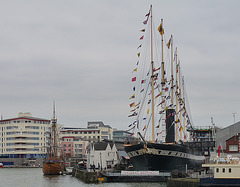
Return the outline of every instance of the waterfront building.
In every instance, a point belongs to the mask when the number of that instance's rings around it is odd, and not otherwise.
[[[96,169],[99,170],[104,170],[111,169],[115,166],[114,165],[118,163],[117,153],[117,149],[114,142],[99,142],[97,143],[90,143],[87,149],[87,167],[88,171],[92,171]]]
[[[240,150],[240,141],[239,143],[240,139],[240,133],[238,133],[236,134],[230,138],[226,140],[226,153],[231,154],[239,154]]]
[[[1,137],[0,157],[3,158],[46,158],[46,143],[49,138],[49,135],[51,131],[51,121],[47,119],[32,117],[31,113],[19,113],[18,116],[19,117],[7,119],[0,119],[0,133]]]
[[[209,157],[210,156],[210,152],[214,150],[215,146],[216,130],[215,124],[211,126],[195,126],[190,129],[189,130],[191,134],[192,132],[193,142],[194,143],[190,143],[196,147],[200,148],[201,151],[202,149],[202,154],[205,156]]]
[[[87,148],[89,142],[99,142],[106,139],[107,140],[111,140],[113,136],[113,129],[108,125],[104,125],[104,123],[100,121],[95,121],[97,122],[88,122],[87,127],[88,128],[77,128],[63,127],[60,131],[60,137],[62,150],[63,156],[64,154],[67,158],[71,158],[73,157],[82,159],[86,158],[86,146]]]
[[[226,152],[226,150],[230,148],[229,147],[227,148],[227,143],[226,145],[227,140],[231,139],[233,137],[239,133],[240,133],[240,122],[236,122],[238,123],[235,123],[227,127],[220,129],[217,130],[216,135],[216,148],[218,149],[219,146],[221,146],[222,152]],[[228,145],[230,145],[229,143]]]
[[[128,141],[133,141],[135,139],[132,135],[132,133],[127,131],[114,129],[113,132],[113,140],[118,141],[123,141],[121,142]]]

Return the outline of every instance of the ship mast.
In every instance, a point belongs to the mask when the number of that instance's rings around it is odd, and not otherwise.
[[[154,74],[154,69],[153,54],[153,36],[152,32],[153,34],[152,27],[153,23],[152,22],[152,5],[150,6],[151,24],[151,89],[152,95],[151,93],[152,99],[150,100],[152,100],[151,104],[152,104],[151,108],[152,106],[152,141],[154,144],[155,140],[155,135],[154,120],[154,76],[153,72]]]
[[[175,122],[176,128],[176,138],[175,139],[177,143],[178,141],[178,114],[177,116],[178,110],[178,81],[177,77],[178,71],[177,56],[177,47],[176,49],[175,55],[176,65],[176,84],[175,82],[176,88],[176,95],[175,93],[176,97],[176,124]]]
[[[162,54],[162,58],[161,69],[162,73],[161,71],[162,76],[161,78],[162,94],[162,101],[165,101],[165,88],[164,90],[165,82],[165,75],[164,77],[165,73],[164,65],[163,48],[163,36],[164,32],[163,25],[163,19],[161,19],[161,23],[158,29],[160,33],[161,37],[161,45],[162,51],[161,49]],[[166,102],[164,102],[162,106],[163,106],[164,110],[164,112],[162,114],[162,141],[165,142],[166,142],[166,129],[165,114]]]
[[[182,92],[183,98],[183,106],[184,110],[185,110],[186,110],[185,105],[185,95],[184,90],[185,92],[184,85],[185,87],[184,82],[184,75],[182,78],[182,84],[183,94]],[[186,133],[185,135],[186,131],[186,126],[185,115],[183,117],[183,129],[184,143],[186,140]],[[184,113],[187,112],[185,111],[184,111]]]
[[[52,121],[53,135],[54,135],[53,140],[53,144],[54,158],[56,155],[56,146],[57,148],[56,143],[57,143],[56,140],[56,125],[57,121],[55,113],[55,101],[53,104],[53,116]]]
[[[174,81],[173,72],[173,43],[172,39],[173,41],[172,34],[170,39],[171,51],[171,104],[173,107],[173,94],[174,96],[173,90],[174,92],[173,87],[173,79]]]

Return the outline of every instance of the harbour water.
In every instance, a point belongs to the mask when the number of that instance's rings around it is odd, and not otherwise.
[[[82,182],[76,178],[70,175],[48,176],[44,176],[42,172],[42,168],[1,168],[0,171],[0,187],[11,187],[15,186],[20,187],[80,187],[78,186],[85,187],[143,187],[147,186],[156,187],[166,187],[166,183],[114,183],[92,184],[86,184]]]

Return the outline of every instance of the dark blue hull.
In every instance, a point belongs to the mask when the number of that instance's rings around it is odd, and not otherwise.
[[[187,169],[200,170],[203,162],[204,157],[200,155],[200,153],[196,151],[190,149],[185,146],[173,144],[168,144],[148,143],[147,147],[142,144],[133,145],[125,146],[125,150],[129,156],[130,160],[134,167],[134,170],[139,171],[145,171],[149,170],[154,171],[167,171],[178,170],[185,171],[187,166]]]
[[[199,186],[215,186],[213,187],[218,186],[240,186],[240,179],[223,179],[207,178],[201,178],[199,184]]]

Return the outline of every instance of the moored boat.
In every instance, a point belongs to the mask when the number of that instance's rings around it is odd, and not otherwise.
[[[63,158],[58,155],[58,150],[57,135],[56,130],[57,120],[55,116],[55,105],[54,107],[54,112],[52,122],[52,132],[50,136],[49,145],[47,148],[47,158],[43,160],[43,174],[46,175],[56,175],[63,174],[65,167]]]
[[[63,174],[64,170],[64,163],[62,159],[60,158],[48,158],[43,161],[43,171],[44,175],[56,175]]]
[[[240,186],[240,165],[239,158],[228,158],[226,161],[226,158],[222,158],[223,162],[220,161],[218,161],[222,159],[217,158],[215,163],[205,164],[202,165],[204,169],[205,168],[212,168],[213,170],[213,176],[205,178],[201,178],[199,184],[199,186]]]
[[[173,58],[173,37],[171,36],[167,44],[167,48],[171,50],[170,57],[171,55],[170,63],[166,64],[164,59],[163,44],[164,38],[163,19],[158,28],[160,34],[161,50],[154,50],[153,47],[155,44],[153,40],[158,37],[154,36],[152,12],[152,5],[149,11],[146,15],[146,20],[143,22],[146,27],[140,31],[146,33],[139,38],[142,43],[144,39],[151,42],[145,46],[150,46],[150,50],[143,50],[149,52],[150,60],[146,60],[147,55],[144,56],[140,50],[137,55],[138,58],[136,66],[132,72],[133,76],[132,80],[133,84],[133,95],[128,99],[136,101],[130,103],[131,113],[128,117],[133,118],[133,122],[129,126],[131,131],[139,137],[140,141],[136,144],[127,143],[124,148],[129,157],[131,162],[134,166],[134,170],[143,171],[149,170],[160,171],[185,170],[187,169],[200,170],[204,159],[202,155],[202,151],[196,147],[192,147],[190,143],[191,138],[190,135],[194,135],[187,132],[187,129],[192,129],[192,122],[186,96],[186,92],[183,77],[180,71],[180,62],[177,57],[177,48]],[[160,57],[154,58],[154,51],[161,51]],[[166,73],[165,65],[169,65],[170,73]],[[139,50],[144,46],[141,42],[137,49]],[[147,33],[149,34],[149,40],[147,40]],[[162,62],[157,62],[160,58]],[[145,61],[150,63],[145,64]],[[150,25],[148,24],[150,19]]]

